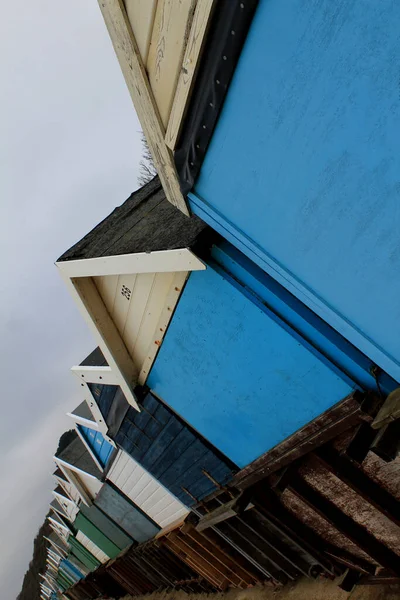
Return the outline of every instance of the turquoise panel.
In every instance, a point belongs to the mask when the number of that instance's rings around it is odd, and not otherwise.
[[[192,209],[211,224],[396,379],[400,381],[400,348],[396,326],[400,318],[400,114],[398,58],[400,54],[400,3],[389,0],[325,0],[305,2],[301,0],[261,0],[259,5],[192,197]]]
[[[243,467],[268,450],[347,395],[352,390],[352,384],[327,364],[227,280],[210,267],[205,271],[192,273],[183,293],[147,383],[160,397],[239,467]]]

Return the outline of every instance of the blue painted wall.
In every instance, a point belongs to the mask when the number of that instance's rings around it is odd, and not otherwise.
[[[192,273],[185,288],[147,383],[157,394],[213,444],[239,466],[243,467],[343,398],[353,389],[352,382],[334,370],[310,348],[267,314],[263,305],[254,302],[212,267],[205,271]]]
[[[389,0],[324,0],[309,2],[301,0],[261,0],[191,200],[192,209],[209,222],[396,379],[400,381],[400,345],[395,330],[400,317],[400,161],[399,157],[400,111],[398,58],[400,54],[400,3]]]
[[[205,469],[219,485],[227,484],[237,470],[234,465],[207,443],[168,407],[152,394],[148,392],[140,403],[142,410],[139,412],[130,407],[120,429],[113,439],[121,447],[178,499],[188,507],[196,503],[193,498],[200,500],[212,493],[218,488],[204,473]]]
[[[106,441],[104,437],[100,432],[96,431],[84,426],[78,425],[79,430],[92,450],[94,454],[102,466],[105,467],[109,460],[113,451],[113,445]]]

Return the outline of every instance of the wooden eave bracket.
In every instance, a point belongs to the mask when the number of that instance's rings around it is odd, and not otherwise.
[[[165,138],[166,133],[159,112],[147,75],[146,71],[124,4],[123,0],[98,0],[101,11],[137,114],[147,141],[167,199],[177,208],[189,217],[189,211],[185,200],[182,194],[172,152],[166,143]]]

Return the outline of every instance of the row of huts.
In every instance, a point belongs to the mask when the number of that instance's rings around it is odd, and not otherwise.
[[[86,566],[85,577],[66,592],[71,599],[96,598],[116,585],[121,593],[142,593],[163,587],[198,586],[202,589],[222,589],[295,579],[301,575],[343,575],[343,588],[350,589],[355,583],[398,582],[400,577],[399,513],[400,349],[397,339],[400,253],[397,233],[400,225],[398,134],[400,123],[396,62],[400,9],[388,0],[377,4],[368,0],[305,3],[298,0],[99,0],[99,5],[158,172],[155,179],[136,192],[56,261],[58,270],[99,347],[74,370],[84,402],[71,416],[76,421],[76,444],[94,461],[84,481],[79,466],[71,467],[73,449],[56,458],[65,486],[82,487],[71,514],[67,545],[86,549],[98,562],[97,576]]]

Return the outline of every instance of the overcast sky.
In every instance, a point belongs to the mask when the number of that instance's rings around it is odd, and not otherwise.
[[[0,576],[2,600],[15,600],[32,554],[33,538],[48,509],[52,486],[53,456],[60,435],[69,425],[66,413],[78,404],[77,388],[69,368],[84,358],[94,347],[94,341],[57,273],[54,263],[58,256],[84,235],[137,187],[138,166],[141,153],[138,122],[107,33],[96,0],[37,0],[33,2],[9,2],[3,4],[0,25],[0,66],[1,70],[0,113],[0,352],[1,376],[0,463],[1,483],[0,506]]]

